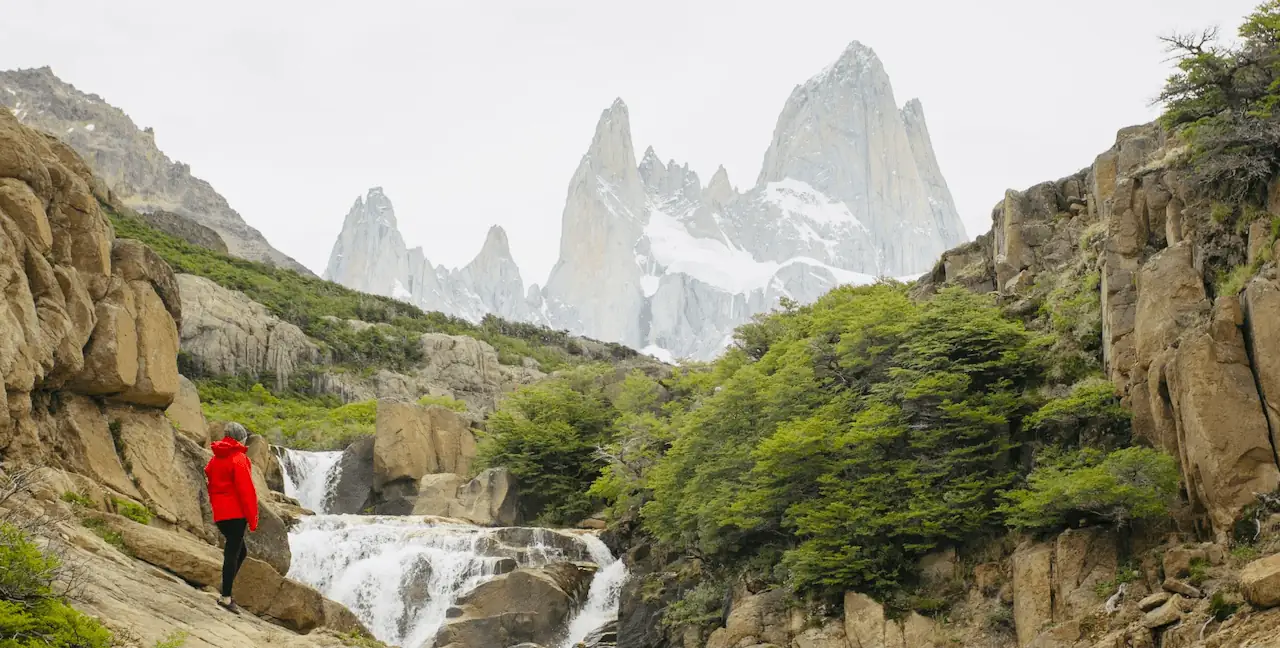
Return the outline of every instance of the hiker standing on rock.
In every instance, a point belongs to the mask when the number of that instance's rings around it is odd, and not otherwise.
[[[252,480],[251,463],[246,453],[247,430],[240,423],[228,423],[224,431],[224,438],[211,444],[214,456],[205,467],[209,496],[215,523],[225,539],[221,594],[217,604],[238,615],[240,610],[231,597],[234,580],[247,555],[245,544],[246,531],[257,531],[259,519],[256,490]]]

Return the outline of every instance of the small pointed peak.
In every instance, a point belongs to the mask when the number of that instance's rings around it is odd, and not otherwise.
[[[616,97],[610,108],[610,111],[626,111],[627,107],[625,103],[621,97]]]
[[[866,45],[857,40],[852,40],[842,53],[838,62],[862,63],[878,58],[873,48]]]
[[[642,163],[646,161],[652,160],[662,164],[656,153],[652,145],[649,145],[644,152]]]
[[[500,250],[509,251],[509,243],[507,235],[504,229],[499,225],[495,224],[490,227],[487,233],[484,247],[497,246]]]
[[[722,205],[730,201],[736,192],[730,183],[727,171],[721,164],[711,178],[707,187],[704,195],[709,202],[717,203]]]
[[[595,129],[592,141],[583,163],[588,165],[594,175],[617,179],[630,177],[637,179],[637,166],[631,136],[628,113],[625,104],[619,99],[608,109],[603,111]]]

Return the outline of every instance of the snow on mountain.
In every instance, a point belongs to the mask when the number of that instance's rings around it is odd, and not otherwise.
[[[705,185],[688,165],[662,161],[650,146],[636,163],[627,106],[619,99],[602,112],[587,150],[570,180],[562,220],[560,257],[545,286],[525,290],[501,228],[492,228],[477,259],[458,271],[429,266],[419,249],[404,251],[388,200],[378,192],[352,207],[325,275],[345,284],[475,320],[488,312],[628,345],[665,360],[712,358],[731,342],[734,328],[786,298],[808,303],[840,284],[867,284],[881,276],[912,277],[929,269],[941,252],[965,240],[966,235],[932,149],[921,104],[915,99],[898,108],[887,75],[874,51],[854,41],[833,64],[793,90],[780,116],[755,186],[739,193],[721,166]]]

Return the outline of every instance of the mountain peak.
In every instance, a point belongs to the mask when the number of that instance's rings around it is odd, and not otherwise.
[[[924,113],[922,103],[918,98],[912,98],[903,106],[902,111],[904,119],[911,119],[924,120]]]
[[[636,163],[629,122],[629,114],[626,105],[621,99],[616,99],[610,107],[602,112],[596,126],[591,144],[583,161],[594,174],[611,182],[638,183]]]
[[[721,164],[717,169],[711,178],[707,186],[704,194],[709,201],[723,205],[731,199],[735,192],[730,182],[727,171]]]
[[[481,251],[481,255],[491,254],[503,257],[511,257],[508,238],[504,229],[499,225],[494,224],[490,227],[487,233],[486,238]]]
[[[834,83],[838,84],[855,83],[866,75],[885,76],[883,65],[874,50],[854,39],[845,49],[836,61],[811,78],[805,85],[810,87]]]

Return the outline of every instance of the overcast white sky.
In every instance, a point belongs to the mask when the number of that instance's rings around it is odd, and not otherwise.
[[[371,185],[386,187],[409,245],[421,244],[432,261],[458,267],[477,253],[490,224],[505,226],[526,282],[543,282],[556,259],[567,182],[589,142],[598,114],[619,96],[629,104],[637,155],[651,143],[662,158],[689,162],[705,182],[720,163],[740,189],[753,185],[776,120],[791,89],[835,59],[852,39],[875,48],[891,76],[899,105],[914,96],[922,99],[938,158],[972,238],[988,228],[990,210],[1006,188],[1020,188],[1075,172],[1112,143],[1116,129],[1155,117],[1149,104],[1169,70],[1157,35],[1217,23],[1230,33],[1259,0],[917,0],[682,0],[618,1],[469,0],[460,2],[227,0],[200,3],[165,0],[0,0],[0,68],[51,66],[61,78],[122,108],[141,126],[154,126],[159,147],[210,183],[278,248],[321,273],[349,205]]]

